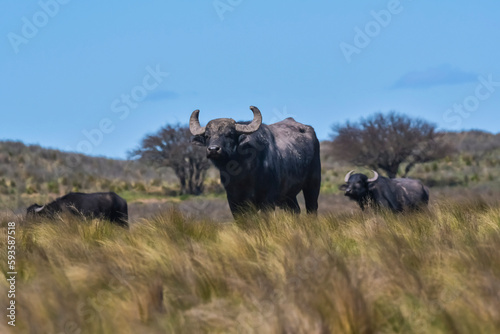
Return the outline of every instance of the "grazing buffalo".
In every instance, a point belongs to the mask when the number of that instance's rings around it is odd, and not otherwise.
[[[345,177],[345,184],[340,187],[341,190],[345,190],[345,195],[358,203],[363,211],[366,205],[370,205],[377,208],[382,207],[390,209],[395,212],[400,212],[410,209],[416,209],[422,207],[427,206],[429,199],[429,194],[428,190],[420,181],[406,178],[400,178],[390,179],[385,177],[379,176],[377,172],[373,171],[375,177],[369,178],[363,174],[351,174],[355,171],[349,171]]]
[[[48,204],[41,206],[37,204],[32,205],[27,209],[27,213],[31,215],[36,214],[44,216],[51,216],[57,213],[65,212],[69,212],[76,215],[83,215],[89,217],[103,218],[124,227],[128,227],[128,213],[127,202],[122,198],[113,192],[93,193],[74,193],[72,192],[55,200]]]
[[[224,118],[211,120],[204,128],[199,124],[199,109],[193,112],[190,119],[190,131],[194,135],[192,143],[205,146],[207,156],[220,171],[221,182],[225,188],[229,205],[232,213],[236,217],[249,204],[258,209],[273,209],[277,206],[295,213],[300,213],[300,208],[296,197],[301,190],[303,192],[307,213],[317,213],[321,176],[319,145],[314,129],[310,126],[298,123],[292,117],[270,125],[262,124],[262,115],[258,108],[251,106],[254,117],[251,122],[236,122],[232,119]]]

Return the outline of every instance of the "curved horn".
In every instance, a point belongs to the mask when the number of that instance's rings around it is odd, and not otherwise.
[[[355,170],[352,170],[348,172],[345,176],[344,181],[347,183],[351,175],[354,171]]]
[[[189,128],[192,135],[203,135],[205,132],[205,127],[201,127],[200,123],[199,122],[199,114],[200,110],[196,109],[198,110],[193,111],[190,118]]]
[[[35,213],[38,213],[44,209],[45,205],[42,206],[34,209]]]
[[[250,134],[258,130],[260,126],[262,123],[262,116],[260,111],[257,107],[251,106],[250,107],[251,111],[252,110],[254,117],[250,124],[246,125],[242,124],[236,124],[235,128],[237,132],[245,134]]]
[[[379,176],[377,172],[373,170],[371,171],[374,173],[374,177],[367,180],[367,182],[373,182],[377,180]]]

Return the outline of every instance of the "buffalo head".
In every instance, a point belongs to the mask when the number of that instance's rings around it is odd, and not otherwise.
[[[369,187],[370,183],[375,182],[378,178],[379,174],[375,171],[373,171],[375,177],[369,178],[363,174],[351,174],[355,171],[352,170],[346,174],[344,180],[345,184],[340,187],[340,189],[345,191],[344,195],[349,197],[353,199],[359,199],[364,198],[368,195]]]
[[[207,158],[214,160],[226,160],[234,154],[240,142],[241,135],[247,135],[256,132],[262,124],[262,117],[261,113],[257,107],[251,106],[254,117],[251,122],[239,123],[232,119],[228,118],[221,118],[212,120],[203,128],[199,122],[199,110],[196,110],[191,114],[189,126],[191,132],[194,136],[193,143],[199,145],[206,146],[206,150]]]
[[[46,210],[43,209],[45,209],[45,205],[41,206],[37,204],[34,204],[27,208],[27,213],[28,215],[41,214],[45,213]]]

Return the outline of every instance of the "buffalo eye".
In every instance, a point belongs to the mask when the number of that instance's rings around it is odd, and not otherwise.
[[[235,133],[233,132],[229,132],[225,134],[224,137],[230,139],[234,139],[235,137]]]

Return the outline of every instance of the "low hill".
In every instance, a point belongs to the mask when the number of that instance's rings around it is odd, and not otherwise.
[[[170,168],[157,168],[134,161],[118,160],[101,157],[94,157],[51,149],[43,148],[37,145],[26,145],[20,142],[10,141],[0,141],[0,209],[18,211],[35,202],[44,203],[71,191],[95,192],[100,191],[114,191],[131,202],[163,201],[167,199],[181,201],[185,197],[179,197],[177,179]],[[441,160],[416,166],[409,176],[420,179],[428,186],[441,188],[456,187],[476,188],[482,191],[500,191],[500,134],[492,134],[480,131],[446,132],[446,138],[456,146],[456,153]],[[364,170],[344,162],[335,161],[328,153],[328,141],[321,142],[323,174],[322,194],[339,194],[338,186],[343,182],[344,174],[351,169]],[[216,195],[219,200],[224,202],[223,193],[215,170],[210,170],[204,197]]]
[[[118,160],[101,157],[93,157],[75,153],[64,152],[57,150],[43,148],[37,145],[26,145],[20,142],[10,141],[1,141],[0,146],[0,190],[1,208],[14,208],[27,205],[30,201],[44,202],[71,191],[95,192],[100,191],[114,191],[118,193],[123,193],[128,191],[145,192],[147,188],[160,194],[164,194],[175,190],[175,177],[168,168],[155,168],[133,161]]]

